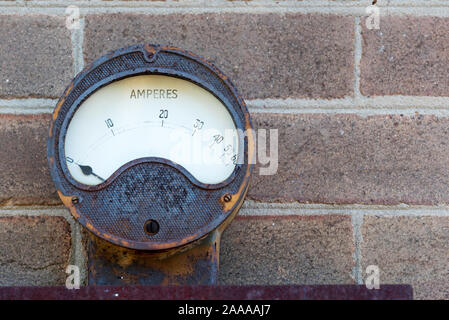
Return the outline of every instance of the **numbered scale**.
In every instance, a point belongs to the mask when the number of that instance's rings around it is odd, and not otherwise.
[[[238,134],[232,118],[224,105],[213,94],[189,81],[161,75],[141,75],[118,81],[97,91],[86,100],[74,115],[68,127],[65,142],[65,155],[70,174],[77,181],[86,185],[97,185],[105,181],[122,166],[133,160],[148,157],[157,157],[171,160],[184,168],[198,181],[205,184],[216,184],[224,181],[234,172],[238,150]]]
[[[218,267],[218,237],[240,208],[246,193],[252,168],[251,160],[254,153],[250,120],[245,104],[228,78],[213,65],[193,54],[173,47],[153,45],[139,45],[117,50],[95,61],[74,79],[58,102],[53,115],[48,142],[48,157],[52,176],[61,199],[78,221],[91,232],[89,251],[89,281],[93,283],[117,284],[116,278],[140,279],[140,283],[156,284],[169,278],[169,283],[203,282],[214,283]],[[160,265],[161,258],[183,260],[185,273],[165,267]],[[135,254],[133,262],[124,267],[121,259]],[[207,261],[207,271],[196,268],[200,261]],[[139,268],[145,268],[146,275],[136,277]],[[145,250],[145,255],[134,250]]]

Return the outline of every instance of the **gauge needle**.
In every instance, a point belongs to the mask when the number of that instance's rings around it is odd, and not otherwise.
[[[84,175],[92,175],[103,181],[105,181],[105,179],[101,178],[101,177],[94,173],[92,167],[85,165],[76,164],[81,168],[81,169]]]

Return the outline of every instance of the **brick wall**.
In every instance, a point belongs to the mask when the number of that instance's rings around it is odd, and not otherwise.
[[[379,265],[381,283],[411,283],[417,298],[449,298],[449,2],[437,0],[377,0],[380,11],[380,30],[366,28],[366,7],[370,1],[334,0],[273,1],[267,0],[239,1],[45,1],[31,1],[0,1],[0,285],[61,285],[65,283],[65,268],[69,263],[81,266],[84,279],[86,274],[83,231],[61,204],[55,192],[46,163],[46,140],[50,114],[65,86],[83,66],[112,49],[143,42],[166,43],[191,50],[217,64],[236,83],[248,104],[256,128],[274,128],[279,130],[279,169],[275,176],[260,176],[256,168],[248,198],[240,214],[225,233],[222,242],[220,281],[226,284],[341,284],[364,283],[366,265]],[[71,3],[81,9],[81,29],[68,30],[65,26],[65,9]]]

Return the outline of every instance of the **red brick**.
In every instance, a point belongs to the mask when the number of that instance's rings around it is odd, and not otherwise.
[[[190,50],[210,60],[231,77],[246,98],[284,98],[288,97],[317,98],[339,98],[352,95],[353,81],[353,48],[354,30],[352,18],[334,15],[269,14],[210,13],[206,14],[135,15],[131,14],[116,14],[90,15],[86,17],[86,27],[84,39],[84,50],[86,62],[90,62],[111,50],[138,43],[157,43],[168,44]]]
[[[257,167],[254,173],[248,197],[254,200],[272,202],[290,202],[392,204],[406,203],[431,205],[449,203],[449,165],[445,156],[448,152],[449,130],[449,119],[430,116],[372,116],[363,118],[356,115],[284,114],[253,114],[254,123],[257,128],[279,128],[279,165],[277,173],[271,176],[260,176]],[[0,120],[0,177],[0,204],[60,204],[48,170],[45,145],[48,129],[49,115],[1,115]]]
[[[233,221],[223,235],[220,252],[220,267],[219,278],[221,284],[343,284],[349,284],[354,283],[352,276],[354,246],[351,220],[349,216],[323,216],[301,217],[297,216],[283,217],[239,217]]]
[[[449,217],[422,216],[404,217],[376,216],[365,216],[362,227],[363,241],[361,245],[362,266],[364,271],[368,265],[375,265],[379,267],[380,284],[411,284],[414,289],[414,297],[418,299],[449,299],[449,279],[448,275],[449,255]]]
[[[0,205],[52,204],[56,204],[60,203],[52,180],[51,179],[48,167],[46,153],[46,141],[48,134],[50,115],[0,115]]]
[[[449,118],[439,118],[428,115],[401,116],[377,115],[364,118],[353,114],[327,115],[322,114],[253,114],[255,128],[273,128],[279,130],[279,168],[275,175],[261,176],[257,167],[254,173],[248,197],[254,200],[273,202],[294,202],[385,204],[397,204],[401,203],[433,205],[449,203],[449,164],[447,157],[449,150]]]
[[[380,17],[380,30],[368,30],[363,22],[363,41],[362,45],[363,53],[361,63],[361,92],[365,95],[401,95],[424,96],[449,96],[449,18],[427,17],[412,17]]]
[[[16,217],[0,217],[0,285],[4,286],[57,285],[64,285],[66,277],[65,270],[69,262],[71,247],[71,243],[70,226],[64,218],[44,216],[45,217],[29,217],[20,216]]]
[[[45,15],[33,15],[19,16],[1,15],[0,20],[0,98],[25,97],[59,97],[72,78],[73,74],[72,49],[70,31],[65,26],[65,18]]]

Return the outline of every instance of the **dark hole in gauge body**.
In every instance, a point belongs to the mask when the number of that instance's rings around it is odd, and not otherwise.
[[[152,236],[158,233],[160,228],[159,224],[156,220],[150,219],[151,220],[147,220],[144,226],[144,229],[146,233],[150,236]]]

